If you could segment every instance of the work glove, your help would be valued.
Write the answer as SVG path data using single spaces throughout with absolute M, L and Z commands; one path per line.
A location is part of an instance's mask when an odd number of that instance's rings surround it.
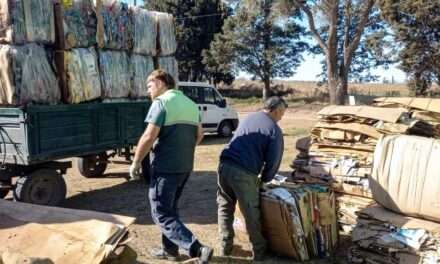
M 130 178 L 129 180 L 135 181 L 133 180 L 138 180 L 140 179 L 141 169 L 141 163 L 137 161 L 133 161 L 131 165 L 129 170 Z

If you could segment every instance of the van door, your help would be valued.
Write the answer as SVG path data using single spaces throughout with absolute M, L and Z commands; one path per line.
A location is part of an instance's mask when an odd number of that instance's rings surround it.
M 216 92 L 212 87 L 201 87 L 202 91 L 203 99 L 202 103 L 200 104 L 201 108 L 202 118 L 202 124 L 205 130 L 206 131 L 215 132 L 220 122 L 224 119 L 225 113 L 226 108 L 219 107 L 219 104 L 222 99 Z

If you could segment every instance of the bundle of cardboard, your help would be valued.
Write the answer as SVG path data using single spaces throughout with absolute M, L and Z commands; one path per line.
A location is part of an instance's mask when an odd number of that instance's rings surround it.
M 34 263 L 75 264 L 79 263 L 88 264 L 98 264 L 110 257 L 115 250 L 125 246 L 128 239 L 128 226 L 134 222 L 135 218 L 96 212 L 50 207 L 0 200 L 0 263 L 8 264 L 23 263 Z
M 262 225 L 263 233 L 268 242 L 270 249 L 281 256 L 290 257 L 299 261 L 303 261 L 315 258 L 321 258 L 326 257 L 332 254 L 338 240 L 335 201 L 334 193 L 327 187 L 319 185 L 282 183 L 278 185 L 270 185 L 265 191 L 261 192 L 261 201 Z M 236 210 L 234 225 L 235 232 L 242 240 L 246 235 L 246 228 L 245 221 L 239 210 Z
M 394 213 L 378 205 L 363 209 L 359 214 L 358 224 L 354 230 L 352 235 L 352 239 L 355 245 L 350 249 L 349 258 L 350 262 L 355 263 L 381 263 L 385 264 L 394 263 L 409 263 L 413 264 L 422 263 L 431 263 L 435 264 L 440 262 L 440 224 L 410 217 Z

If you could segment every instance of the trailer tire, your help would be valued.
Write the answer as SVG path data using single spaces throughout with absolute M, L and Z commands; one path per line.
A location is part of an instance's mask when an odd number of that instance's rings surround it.
M 2 199 L 7 196 L 8 192 L 9 194 L 9 189 L 0 189 L 0 199 Z M 6 185 L 10 186 L 12 184 L 12 180 L 10 179 L 8 180 L 0 180 L 0 186 L 2 185 Z
M 66 184 L 61 174 L 52 169 L 38 169 L 26 176 L 18 177 L 14 191 L 14 199 L 17 201 L 35 204 L 55 206 L 60 204 L 65 199 L 66 193 Z
M 77 165 L 78 169 L 82 176 L 89 178 L 101 177 L 105 171 L 107 167 L 107 165 L 108 157 L 106 153 L 99 153 L 101 154 L 91 155 L 77 158 Z

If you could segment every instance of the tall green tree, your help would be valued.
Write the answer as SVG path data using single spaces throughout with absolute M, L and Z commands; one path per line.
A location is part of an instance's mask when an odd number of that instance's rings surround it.
M 287 17 L 280 16 L 275 4 L 276 0 L 256 0 L 254 1 L 243 1 L 237 4 L 234 15 L 227 19 L 223 28 L 223 33 L 216 35 L 215 39 L 211 44 L 210 50 L 205 53 L 205 62 L 212 67 L 216 67 L 220 70 L 228 71 L 233 70 L 236 72 L 241 71 L 248 73 L 261 80 L 264 84 L 263 95 L 263 100 L 271 95 L 270 81 L 276 77 L 287 77 L 292 75 L 302 60 L 302 52 L 308 48 L 308 44 L 301 39 L 305 32 L 305 28 L 301 26 L 295 21 L 299 16 L 299 12 L 291 16 Z
M 323 76 L 325 77 L 329 91 L 331 104 L 344 104 L 348 91 L 348 83 L 349 79 L 361 81 L 370 80 L 378 78 L 371 73 L 370 69 L 382 65 L 386 66 L 393 61 L 383 52 L 387 42 L 387 31 L 379 15 L 379 11 L 375 6 L 375 0 L 280 0 L 280 3 L 288 9 L 295 8 L 300 9 L 306 17 L 311 34 L 318 45 L 316 51 L 325 55 L 325 60 L 323 70 Z
M 410 79 L 408 83 L 410 87 L 415 91 L 416 95 L 424 95 L 430 87 L 433 82 L 440 83 L 440 1 L 424 0 L 378 0 L 382 15 L 389 23 L 394 31 L 396 40 L 401 44 L 402 48 L 399 53 L 399 57 L 401 61 L 401 69 L 407 73 Z
M 205 64 L 203 62 L 202 51 L 209 48 L 210 44 L 216 33 L 220 32 L 224 21 L 229 15 L 232 10 L 220 0 L 150 0 L 145 2 L 145 7 L 150 10 L 160 11 L 173 14 L 176 20 L 176 35 L 177 45 L 176 58 L 179 64 L 179 79 L 185 81 L 199 81 L 206 80 L 211 78 L 212 73 L 207 71 Z M 231 76 L 224 76 L 225 79 L 231 78 Z

